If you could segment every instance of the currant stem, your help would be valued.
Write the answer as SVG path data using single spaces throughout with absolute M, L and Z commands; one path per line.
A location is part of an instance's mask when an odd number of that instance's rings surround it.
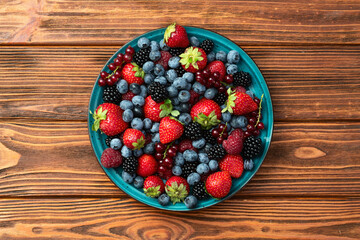
M 117 66 L 115 70 L 105 78 L 110 78 L 111 76 L 115 74 L 115 73 L 119 68 L 119 66 Z
M 222 131 L 219 135 L 219 137 L 223 137 L 222 136 L 227 126 L 227 122 L 226 122 L 225 126 Z
M 173 145 L 174 141 L 169 144 L 167 146 L 165 150 L 163 155 L 163 159 L 165 159 L 166 155 L 167 152 L 169 148 Z
M 257 121 L 255 125 L 256 128 L 259 122 L 260 122 L 261 112 L 261 107 L 263 106 L 261 106 L 264 94 L 262 94 L 261 99 L 259 105 L 259 112 Z

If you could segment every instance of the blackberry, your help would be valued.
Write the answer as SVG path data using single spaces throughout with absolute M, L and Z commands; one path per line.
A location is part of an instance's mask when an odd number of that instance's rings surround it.
M 218 104 L 221 106 L 221 105 L 225 104 L 225 103 L 228 98 L 226 94 L 221 92 L 220 92 L 218 93 L 217 93 L 213 100 Z
M 259 154 L 261 150 L 261 146 L 262 142 L 260 138 L 255 138 L 254 136 L 250 136 L 244 141 L 243 146 L 242 154 L 244 158 L 252 158 L 258 155 Z
M 202 134 L 201 125 L 199 123 L 195 122 L 190 122 L 184 129 L 184 133 L 185 137 L 191 140 L 197 140 L 201 138 L 202 138 Z
M 134 157 L 130 157 L 128 158 L 124 158 L 123 165 L 123 169 L 124 171 L 130 173 L 128 174 L 132 174 L 136 172 L 138 164 L 138 160 Z
M 173 56 L 178 56 L 182 54 L 183 52 L 184 54 L 185 48 L 170 48 L 169 53 Z
M 122 97 L 121 93 L 118 91 L 116 85 L 112 86 L 107 86 L 104 88 L 103 95 L 103 101 L 106 103 L 113 103 L 117 105 L 119 105 Z
M 110 143 L 112 139 L 117 138 L 121 139 L 120 138 L 120 134 L 113 136 L 108 136 L 105 140 L 106 145 L 109 147 L 110 147 Z
M 211 131 L 207 130 L 204 130 L 203 132 L 203 136 L 207 143 L 209 143 L 213 145 L 217 143 L 216 139 L 212 136 Z
M 214 145 L 214 146 L 210 148 L 207 152 L 208 156 L 210 160 L 214 159 L 215 160 L 221 160 L 226 154 L 226 152 L 224 148 L 220 145 Z
M 206 192 L 205 187 L 205 183 L 201 181 L 197 183 L 196 183 L 193 188 L 193 194 L 192 192 L 193 196 L 194 196 L 199 200 L 203 199 L 207 199 L 209 196 L 210 195 Z
M 213 50 L 214 44 L 212 40 L 206 39 L 200 44 L 200 48 L 201 48 L 206 52 L 204 53 L 208 54 Z
M 241 72 L 236 72 L 233 76 L 233 85 L 236 86 L 241 86 L 245 87 L 245 88 L 250 86 L 252 82 L 252 80 L 250 74 L 247 72 L 239 71 Z
M 159 103 L 163 101 L 169 97 L 168 91 L 166 90 L 165 86 L 161 84 L 158 82 L 153 82 L 148 88 L 149 95 L 151 95 L 151 97 L 155 102 Z
M 141 49 L 137 52 L 135 53 L 133 57 L 133 61 L 141 68 L 145 62 L 150 61 L 149 55 L 151 50 L 151 48 L 149 47 L 147 48 Z
M 182 66 L 179 67 L 175 69 L 175 70 L 177 74 L 178 77 L 182 77 L 182 75 L 186 72 L 183 68 Z
M 198 162 L 196 161 L 194 162 L 185 162 L 185 163 L 182 167 L 182 174 L 181 176 L 186 179 L 191 173 L 196 172 L 196 168 L 198 164 Z

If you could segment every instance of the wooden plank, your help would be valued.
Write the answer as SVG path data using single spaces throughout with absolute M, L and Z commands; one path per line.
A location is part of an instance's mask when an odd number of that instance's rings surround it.
M 0 199 L 0 235 L 3 240 L 14 239 L 119 239 L 243 239 L 262 240 L 266 239 L 319 240 L 358 240 L 360 235 L 360 199 L 294 199 L 290 200 L 282 199 L 231 199 L 210 208 L 192 212 L 170 212 L 149 207 L 131 199 L 103 198 L 61 198 L 51 199 L 47 198 L 35 199 Z
M 244 48 L 258 65 L 263 73 L 271 92 L 276 120 L 327 120 L 360 119 L 360 84 L 359 80 L 360 72 L 360 47 L 328 47 L 324 46 L 308 47 L 260 47 L 252 46 Z M 106 61 L 118 48 L 114 47 L 57 47 L 0 47 L 0 73 L 2 77 L 0 81 L 0 118 L 38 118 L 74 120 L 86 120 L 88 103 L 92 87 L 99 72 Z
M 126 196 L 118 188 L 111 183 L 100 167 L 90 145 L 86 123 L 66 122 L 9 122 L 0 124 L 0 159 L 3 155 L 7 164 L 3 165 L 0 160 L 0 196 L 82 196 Z M 268 155 L 259 171 L 246 187 L 234 197 L 241 198 L 247 196 L 360 196 L 360 163 L 358 159 L 360 152 L 360 123 L 334 123 L 328 124 L 316 123 L 277 123 L 275 127 L 272 143 Z
M 173 2 L 169 0 L 163 1 L 102 1 L 98 0 L 90 1 L 59 0 L 45 1 L 23 0 L 19 1 L 5 0 L 0 6 L 0 43 L 44 43 L 115 44 L 123 44 L 137 36 L 148 31 L 165 27 L 175 20 L 180 24 L 204 28 L 215 31 L 229 38 L 238 43 L 246 44 L 262 43 L 317 43 L 360 44 L 360 9 L 359 2 L 355 0 L 348 1 L 330 0 L 296 1 L 298 0 L 287 1 L 285 8 L 282 1 L 276 0 L 250 1 L 246 0 L 232 1 L 209 1 L 203 0 L 195 1 L 189 0 Z

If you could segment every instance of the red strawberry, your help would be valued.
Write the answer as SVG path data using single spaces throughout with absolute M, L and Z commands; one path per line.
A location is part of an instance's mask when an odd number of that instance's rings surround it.
M 241 156 L 239 155 L 233 155 L 227 154 L 219 163 L 219 167 L 221 171 L 225 171 L 229 173 L 233 178 L 238 178 L 242 175 L 243 171 L 243 160 Z
M 122 163 L 122 157 L 120 152 L 115 150 L 111 148 L 108 148 L 104 150 L 101 157 L 101 164 L 106 168 L 112 168 L 119 167 Z
M 162 118 L 170 114 L 173 108 L 171 101 L 168 99 L 167 98 L 164 102 L 158 103 L 157 103 L 153 100 L 152 100 L 151 96 L 148 96 L 145 100 L 144 108 L 143 106 L 145 118 L 148 118 L 155 122 L 160 122 L 161 118 Z
M 207 67 L 205 68 L 209 70 L 210 70 L 211 73 L 217 72 L 220 73 L 220 78 L 219 78 L 221 82 L 223 80 L 226 74 L 226 68 L 223 62 L 221 61 L 214 61 L 210 63 L 209 63 Z
M 205 185 L 206 191 L 214 198 L 219 198 L 217 199 L 223 198 L 228 195 L 230 191 L 232 183 L 232 181 L 231 177 L 229 173 L 225 171 L 220 171 L 222 172 L 216 172 L 210 175 L 207 179 Z
M 193 106 L 190 113 L 193 120 L 197 122 L 203 126 L 204 128 L 209 129 L 213 126 L 217 125 L 220 121 L 221 115 L 221 109 L 219 105 L 215 102 L 211 100 L 204 98 L 203 97 L 200 101 Z
M 156 173 L 157 172 L 158 164 L 154 157 L 152 155 L 146 154 L 144 154 L 138 158 L 138 163 L 137 174 L 143 177 L 147 177 L 152 175 Z
M 193 151 L 197 152 L 197 150 L 194 146 L 193 148 L 192 141 L 189 139 L 186 139 L 182 140 L 179 144 L 179 148 L 178 146 L 179 152 L 181 152 L 182 153 L 187 150 L 195 150 Z
M 144 187 L 143 189 L 146 196 L 151 197 L 157 197 L 165 191 L 165 186 L 163 182 L 160 177 L 156 176 L 148 176 L 144 181 Z
M 161 143 L 166 144 L 171 142 L 181 137 L 182 133 L 183 135 L 184 128 L 181 122 L 176 119 L 172 117 L 167 116 L 161 120 L 159 128 L 160 140 Z
M 232 131 L 227 140 L 224 140 L 222 144 L 224 148 L 227 152 L 228 153 L 233 155 L 237 155 L 241 153 L 243 147 L 243 143 L 244 133 L 241 129 L 236 129 Z
M 136 129 L 128 128 L 124 133 L 123 137 L 123 141 L 124 145 L 128 147 L 130 149 L 135 149 L 133 150 L 139 149 L 143 147 L 145 143 L 145 138 L 144 134 L 140 131 Z
M 100 105 L 99 105 L 95 112 L 92 115 L 94 119 L 94 122 L 92 126 L 92 130 L 97 131 L 100 127 L 100 130 L 104 133 L 109 136 L 113 136 L 119 134 L 124 131 L 128 127 L 128 123 L 124 122 L 122 118 L 122 115 L 123 111 L 119 106 L 112 103 L 104 103 Z
M 164 36 L 164 42 L 170 47 L 180 47 L 184 48 L 188 46 L 189 44 L 189 40 L 185 28 L 175 23 L 173 23 L 166 28 Z
M 161 57 L 157 62 L 156 60 L 155 64 L 159 64 L 163 66 L 166 71 L 168 68 L 168 62 L 169 60 L 172 56 L 169 52 L 165 51 L 161 51 Z
M 191 72 L 194 73 L 198 71 L 202 70 L 206 67 L 207 61 L 207 56 L 204 50 L 200 48 L 196 47 L 190 47 L 186 49 L 184 53 L 180 55 L 181 60 L 180 61 L 180 62 L 182 66 L 187 72 Z
M 165 184 L 165 190 L 168 195 L 173 203 L 174 204 L 178 202 L 183 201 L 188 195 L 190 191 L 190 189 L 189 185 L 185 179 L 181 177 L 177 176 L 173 176 L 167 180 Z
M 129 91 L 127 92 L 126 93 L 122 95 L 122 100 L 127 100 L 131 101 L 132 99 L 135 95 L 133 92 Z
M 129 83 L 129 84 L 136 83 L 140 85 L 142 85 L 144 82 L 143 78 L 145 73 L 143 71 L 136 63 L 127 63 L 123 68 L 121 72 L 121 77 Z
M 252 112 L 258 109 L 258 106 L 253 100 L 250 96 L 244 93 L 232 91 L 230 87 L 227 92 L 228 94 L 228 99 L 226 103 L 226 107 L 221 111 L 224 112 L 228 111 L 231 113 L 235 115 L 244 115 L 248 113 Z

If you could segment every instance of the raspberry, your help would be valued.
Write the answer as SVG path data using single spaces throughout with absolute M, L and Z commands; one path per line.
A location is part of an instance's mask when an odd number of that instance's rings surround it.
M 193 147 L 192 142 L 192 141 L 188 139 L 185 139 L 181 141 L 178 148 L 180 150 L 178 151 L 182 153 L 187 150 L 189 150 L 187 149 L 193 150 L 197 152 L 197 149 Z
M 118 167 L 122 164 L 122 157 L 120 152 L 115 150 L 111 148 L 108 148 L 104 150 L 101 157 L 101 163 L 105 168 L 109 168 Z
M 135 95 L 133 92 L 129 91 L 128 92 L 122 95 L 122 100 L 127 100 L 131 101 L 132 99 Z
M 161 51 L 161 57 L 157 62 L 156 60 L 155 64 L 159 64 L 163 66 L 166 71 L 168 68 L 168 62 L 169 60 L 172 56 L 169 52 L 165 51 Z

